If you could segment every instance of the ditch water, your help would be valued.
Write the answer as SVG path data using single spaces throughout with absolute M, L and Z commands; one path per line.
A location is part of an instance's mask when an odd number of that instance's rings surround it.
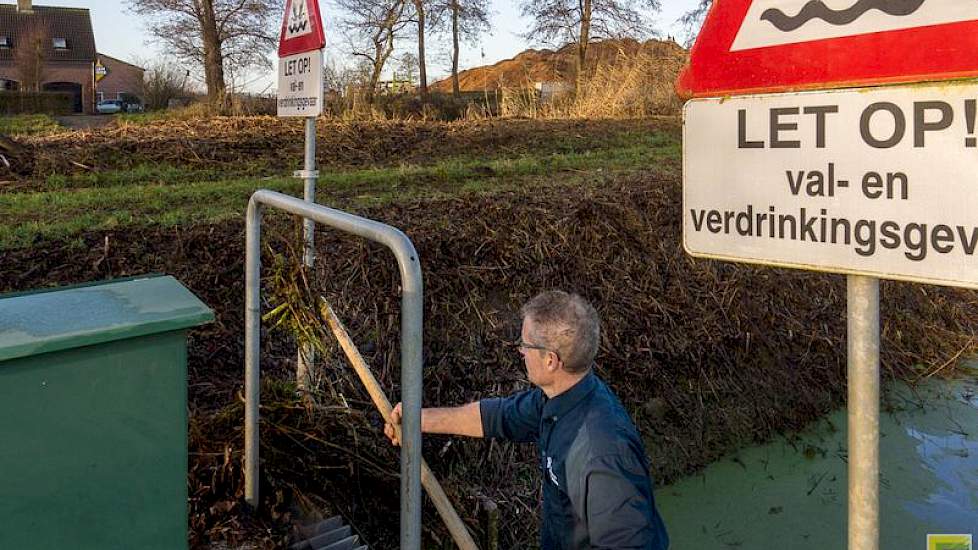
M 782 437 L 766 445 L 743 449 L 711 465 L 701 473 L 656 490 L 657 505 L 667 525 L 673 550 L 741 549 L 844 550 L 847 544 L 847 449 L 846 412 L 843 408 L 821 419 L 804 432 Z M 978 362 L 973 361 L 968 379 L 953 381 L 930 379 L 912 390 L 903 383 L 889 386 L 880 413 L 880 550 L 926 550 L 928 534 L 971 534 L 978 543 Z

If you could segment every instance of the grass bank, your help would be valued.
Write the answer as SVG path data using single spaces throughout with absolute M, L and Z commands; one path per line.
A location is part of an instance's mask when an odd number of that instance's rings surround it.
M 131 169 L 49 175 L 42 184 L 0 194 L 0 249 L 25 246 L 39 238 L 64 239 L 85 231 L 218 222 L 242 216 L 252 191 L 263 188 L 299 195 L 303 184 L 295 178 L 279 176 L 224 178 L 225 172 L 216 168 L 195 168 L 191 166 L 142 164 Z M 317 202 L 341 208 L 384 204 L 401 200 L 466 193 L 534 187 L 558 181 L 568 184 L 606 181 L 641 169 L 665 172 L 678 170 L 680 147 L 677 133 L 651 131 L 614 136 L 591 149 L 571 147 L 564 151 L 521 154 L 513 157 L 483 159 L 468 154 L 424 164 L 408 164 L 392 167 L 323 170 L 317 182 Z
M 0 134 L 17 137 L 36 136 L 46 135 L 65 130 L 53 118 L 48 115 L 42 114 L 23 114 L 21 115 L 8 115 L 0 116 Z

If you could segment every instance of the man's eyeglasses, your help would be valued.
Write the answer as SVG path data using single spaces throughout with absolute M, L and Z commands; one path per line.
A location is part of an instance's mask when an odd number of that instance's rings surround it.
M 514 347 L 519 350 L 528 349 L 534 349 L 538 350 L 551 351 L 544 346 L 536 345 L 521 341 L 514 344 Z
M 560 355 L 555 351 L 551 349 L 544 346 L 533 344 L 521 341 L 514 344 L 514 346 L 517 350 L 521 352 L 528 349 L 540 350 L 552 353 L 556 356 L 559 361 Z

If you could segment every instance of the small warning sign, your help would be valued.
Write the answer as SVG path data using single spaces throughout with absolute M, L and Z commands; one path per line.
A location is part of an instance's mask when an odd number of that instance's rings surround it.
M 318 0 L 287 0 L 281 29 L 278 56 L 283 57 L 320 49 L 324 47 L 325 41 L 322 24 L 322 20 L 319 9 Z

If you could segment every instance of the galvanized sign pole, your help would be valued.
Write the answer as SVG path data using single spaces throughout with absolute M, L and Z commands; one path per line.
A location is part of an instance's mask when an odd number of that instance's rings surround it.
M 295 176 L 304 180 L 304 200 L 313 205 L 316 201 L 316 184 L 318 176 L 318 171 L 316 167 L 316 117 L 306 117 L 305 122 L 305 138 L 304 169 L 296 172 Z M 313 345 L 307 342 L 302 345 L 298 351 L 297 360 L 297 381 L 299 389 L 307 393 L 302 397 L 307 398 L 313 382 L 313 366 L 315 362 L 315 350 Z M 311 274 L 315 258 L 314 238 L 315 222 L 307 217 L 304 221 L 303 235 L 304 237 L 303 266 Z
M 323 88 L 323 48 L 325 40 L 317 1 L 289 0 L 286 4 L 279 49 L 278 100 L 278 116 L 305 117 L 305 137 L 304 168 L 293 174 L 304 181 L 304 201 L 315 203 L 315 189 L 318 172 L 316 168 L 316 119 L 322 112 Z M 298 390 L 308 399 L 313 380 L 314 350 L 312 343 L 305 343 L 298 349 L 296 374 Z M 314 222 L 305 218 L 304 223 L 303 268 L 309 271 L 314 267 Z
M 879 391 L 880 387 L 879 356 L 879 279 L 850 274 L 847 278 L 848 354 L 847 376 L 848 385 L 848 549 L 853 550 L 877 550 L 879 545 Z
M 301 176 L 304 180 L 304 200 L 311 203 L 315 203 L 316 197 L 316 186 L 318 175 L 316 164 L 317 135 L 316 130 L 316 117 L 307 117 L 305 121 L 305 141 L 304 170 Z M 304 236 L 305 246 L 303 260 L 304 265 L 308 268 L 312 268 L 315 256 L 314 249 L 314 232 L 315 222 L 307 218 L 304 225 Z
M 303 169 L 294 172 L 294 176 L 304 181 L 304 202 L 315 204 L 318 173 L 316 166 L 316 120 L 323 110 L 323 51 L 325 40 L 318 0 L 286 0 L 278 50 L 278 63 L 277 116 L 282 117 L 300 117 L 304 119 L 305 140 Z M 253 506 L 258 506 L 258 457 L 255 431 L 257 420 L 255 411 L 249 419 L 246 438 L 250 443 L 245 447 L 246 475 L 245 500 Z M 303 343 L 297 353 L 296 379 L 299 390 L 308 398 L 312 383 L 312 367 L 315 361 L 313 343 Z M 314 263 L 314 221 L 307 217 L 304 221 L 303 268 L 310 272 Z M 254 386 L 248 394 L 252 398 L 259 389 Z

